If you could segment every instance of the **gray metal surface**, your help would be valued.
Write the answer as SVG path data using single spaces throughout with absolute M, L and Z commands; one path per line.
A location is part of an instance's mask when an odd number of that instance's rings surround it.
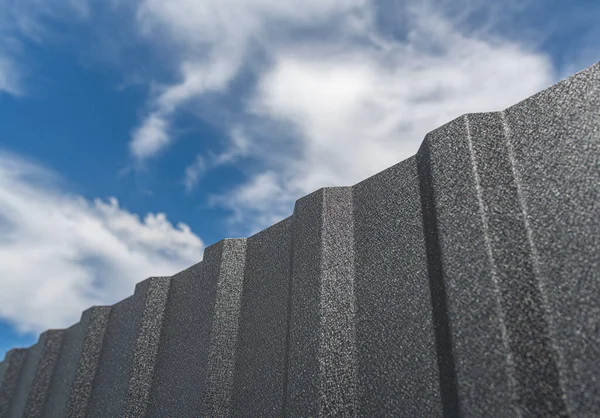
M 135 295 L 110 307 L 94 307 L 84 313 L 80 322 L 65 330 L 48 330 L 32 348 L 11 350 L 0 365 L 0 417 L 60 417 L 333 416 L 497 416 L 600 416 L 600 79 L 600 64 L 595 65 L 502 112 L 465 115 L 429 133 L 416 155 L 353 186 L 321 189 L 297 201 L 292 216 L 247 239 L 226 239 L 207 248 L 202 262 L 169 278 L 151 278 L 137 285 Z

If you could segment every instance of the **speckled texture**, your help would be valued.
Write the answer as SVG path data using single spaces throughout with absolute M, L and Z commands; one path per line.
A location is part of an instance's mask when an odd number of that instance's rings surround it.
M 436 157 L 448 159 L 450 152 L 456 152 L 465 155 L 470 171 L 469 181 L 454 185 L 440 184 L 439 180 L 452 177 L 437 175 L 435 187 L 441 194 L 450 193 L 472 197 L 452 205 L 453 213 L 471 214 L 471 235 L 480 235 L 483 240 L 479 258 L 471 261 L 481 265 L 478 281 L 485 277 L 490 289 L 488 297 L 496 307 L 496 338 L 502 340 L 504 355 L 496 357 L 496 366 L 487 369 L 486 381 L 497 381 L 504 386 L 515 412 L 530 416 L 561 416 L 566 414 L 558 379 L 555 354 L 549 341 L 548 328 L 532 262 L 532 248 L 527 236 L 527 229 L 510 158 L 503 113 L 468 114 L 453 123 L 459 125 L 453 136 L 443 136 L 443 131 L 428 137 L 428 143 Z M 487 413 L 502 414 L 506 409 L 506 402 L 481 405 L 486 396 L 478 395 L 475 401 L 481 404 L 474 407 L 472 399 L 463 399 L 465 415 Z M 459 378 L 463 387 L 468 380 L 473 380 L 472 386 L 481 386 L 481 372 L 477 372 L 475 377 Z M 453 304 L 463 296 L 453 294 L 449 303 Z M 456 241 L 452 235 L 457 229 L 449 229 L 449 240 Z M 471 188 L 471 192 L 459 193 L 460 188 Z M 504 373 L 490 374 L 495 369 L 504 369 Z M 446 270 L 444 280 L 453 281 Z M 459 269 L 464 274 L 467 270 L 463 264 Z M 472 346 L 467 346 L 470 355 L 474 353 Z M 447 151 L 441 156 L 440 147 Z M 445 213 L 439 220 L 445 222 Z M 439 260 L 446 260 L 443 253 Z M 467 329 L 455 325 L 456 329 Z M 430 154 L 423 157 L 431 159 Z
M 440 416 L 442 412 L 437 358 L 426 250 L 422 220 L 420 191 L 415 159 L 410 158 L 354 186 L 354 229 L 356 261 L 356 323 L 358 363 L 358 410 L 360 416 Z
M 30 418 L 34 418 L 41 417 L 48 392 L 49 384 L 54 373 L 62 345 L 64 334 L 64 330 L 50 330 L 41 334 L 40 339 L 40 344 L 42 344 L 42 354 L 37 366 L 32 384 L 24 410 L 23 416 Z
M 56 366 L 56 370 L 51 380 L 46 401 L 44 408 L 43 417 L 65 417 L 67 405 L 72 384 L 74 379 L 84 340 L 86 325 L 79 322 L 64 330 L 63 342 Z
M 95 306 L 83 312 L 81 323 L 85 329 L 85 335 L 83 341 L 75 375 L 70 389 L 69 400 L 67 407 L 66 414 L 69 418 L 74 418 L 85 417 L 87 412 L 89 398 L 96 373 L 105 333 L 110 313 L 111 306 Z
M 171 277 L 170 292 L 163 319 L 163 326 L 161 340 L 156 361 L 154 379 L 150 394 L 147 415 L 152 417 L 197 416 L 202 404 L 202 391 L 205 380 L 206 364 L 214 306 L 216 287 L 216 280 L 210 280 L 219 264 L 213 263 L 219 244 L 206 248 L 203 261 Z
M 429 133 L 415 157 L 406 160 L 354 186 L 322 189 L 297 201 L 293 216 L 250 238 L 220 241 L 206 249 L 204 261 L 170 278 L 154 278 L 139 284 L 134 297 L 111 307 L 98 307 L 85 312 L 80 322 L 65 330 L 50 331 L 29 349 L 11 350 L 0 366 L 0 416 L 23 416 L 51 416 L 216 416 L 495 416 L 600 416 L 600 102 L 600 64 L 596 65 L 502 112 L 465 115 Z
M 239 334 L 233 389 L 231 411 L 232 416 L 267 417 L 281 417 L 283 413 L 283 393 L 285 376 L 288 299 L 290 271 L 292 217 L 290 217 L 247 239 L 246 262 L 240 315 Z
M 523 413 L 529 416 L 564 416 L 566 412 L 559 385 L 555 354 L 549 342 L 548 329 L 536 276 L 533 267 L 532 243 L 528 239 L 528 232 L 507 145 L 503 113 L 490 113 L 464 116 L 467 129 L 467 139 L 470 143 L 480 198 L 481 212 L 484 220 L 486 245 L 492 264 L 492 273 L 497 279 L 506 332 L 506 337 L 514 365 L 517 401 Z
M 124 403 L 122 416 L 130 418 L 144 416 L 146 411 L 153 381 L 157 353 L 160 344 L 164 313 L 168 298 L 171 281 L 171 277 L 154 277 L 137 284 L 135 294 L 145 295 L 145 304 L 133 355 L 131 372 Z
M 11 401 L 9 410 L 8 411 L 8 416 L 14 417 L 18 417 L 23 415 L 26 402 L 31 390 L 37 367 L 42 355 L 44 346 L 44 339 L 42 335 L 37 343 L 32 346 L 26 351 L 26 355 L 17 384 L 14 390 L 14 395 Z
M 323 193 L 320 280 L 320 312 L 319 381 L 320 386 L 319 409 L 319 416 L 342 416 L 351 417 L 356 415 L 356 386 L 357 374 L 354 283 L 355 277 L 355 264 L 352 189 L 348 187 L 324 188 Z
M 204 403 L 202 412 L 204 416 L 219 417 L 229 416 L 235 361 L 239 322 L 239 316 L 246 255 L 246 239 L 227 239 L 222 242 L 222 251 L 218 278 L 215 311 L 212 326 L 208 359 L 206 381 L 204 389 Z
M 561 383 L 569 413 L 575 416 L 600 415 L 600 303 L 600 64 L 597 64 L 506 110 L 505 114 L 508 142 L 523 209 L 526 216 L 528 237 L 532 246 L 532 260 L 550 327 L 550 333 L 556 353 Z
M 336 416 L 353 416 L 356 412 L 356 368 L 354 314 L 354 263 L 352 193 L 351 188 L 324 188 L 297 203 L 294 215 L 294 254 L 291 310 L 287 414 L 292 415 L 309 415 L 313 409 L 315 415 Z
M 511 377 L 507 365 L 509 351 L 505 343 L 505 328 L 502 318 L 496 280 L 490 273 L 491 265 L 487 250 L 477 188 L 464 118 L 460 117 L 428 134 L 417 155 L 425 229 L 428 235 L 429 274 L 439 289 L 443 288 L 445 295 L 443 302 L 450 339 L 438 338 L 438 351 L 446 352 L 446 361 L 451 363 L 455 376 L 447 372 L 441 374 L 443 383 L 453 389 L 443 392 L 445 410 L 454 408 L 455 412 L 463 416 L 478 417 L 490 414 L 500 417 L 514 417 L 518 413 L 514 408 Z M 445 317 L 441 308 L 440 317 Z
M 443 416 L 456 416 L 460 415 L 458 388 L 454 350 L 452 346 L 452 335 L 449 317 L 447 284 L 444 275 L 444 268 L 440 250 L 440 242 L 437 210 L 433 190 L 433 178 L 431 173 L 428 155 L 428 148 L 424 145 L 416 156 L 416 160 L 420 193 L 423 228 L 427 262 L 427 272 L 429 280 L 432 313 L 440 386 L 440 393 Z
M 98 370 L 90 398 L 89 417 L 121 416 L 128 383 L 132 368 L 134 352 L 145 304 L 146 294 L 139 292 L 132 296 L 113 305 L 105 337 L 104 345 L 99 362 Z
M 319 375 L 320 322 L 320 280 L 323 189 L 297 200 L 294 210 L 292 240 L 292 277 L 289 322 L 288 367 L 284 389 L 285 403 L 284 408 L 286 416 L 318 416 L 320 392 Z
M 13 349 L 6 353 L 4 362 L 5 366 L 0 387 L 0 418 L 4 418 L 9 416 L 9 410 L 12 401 L 15 396 L 15 390 L 17 386 L 25 360 L 27 353 L 27 349 Z
M 6 371 L 7 366 L 7 362 L 3 360 L 3 361 L 0 362 L 0 387 L 1 387 L 5 371 Z
M 429 134 L 418 155 L 431 175 L 443 274 L 448 293 L 448 306 L 460 401 L 460 411 L 463 416 L 565 415 L 588 416 L 598 414 L 599 306 L 598 265 L 599 207 L 599 67 L 596 65 L 503 112 L 463 116 Z

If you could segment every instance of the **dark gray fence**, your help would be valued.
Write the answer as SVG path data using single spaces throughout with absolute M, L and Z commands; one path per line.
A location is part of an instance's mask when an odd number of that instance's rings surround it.
M 292 216 L 247 239 L 226 239 L 206 249 L 203 261 L 170 278 L 156 277 L 139 283 L 133 296 L 112 306 L 93 307 L 84 313 L 80 322 L 67 329 L 46 331 L 34 347 L 11 350 L 0 365 L 0 417 L 50 417 L 309 416 L 600 416 L 600 68 L 598 64 L 502 112 L 465 115 L 428 134 L 417 155 L 351 187 L 324 188 L 298 200 Z

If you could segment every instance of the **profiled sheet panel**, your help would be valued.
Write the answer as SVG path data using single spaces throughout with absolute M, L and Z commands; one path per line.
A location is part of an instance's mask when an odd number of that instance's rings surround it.
M 96 374 L 104 340 L 104 336 L 108 322 L 111 306 L 94 306 L 85 311 L 80 322 L 83 326 L 84 332 L 80 355 L 78 359 L 77 367 L 75 373 L 69 392 L 69 400 L 67 405 L 66 414 L 69 418 L 85 417 L 88 411 L 89 399 Z
M 0 417 L 8 416 L 9 409 L 17 387 L 21 374 L 27 353 L 27 349 L 12 349 L 6 354 L 4 362 L 5 365 L 0 386 Z
M 512 417 L 518 414 L 514 400 L 514 382 L 511 377 L 512 369 L 506 337 L 506 330 L 500 305 L 499 292 L 486 239 L 486 229 L 480 203 L 479 181 L 476 174 L 467 127 L 463 116 L 428 134 L 416 157 L 419 172 L 425 228 L 426 228 L 430 275 L 439 288 L 444 288 L 446 317 L 450 334 L 441 350 L 446 352 L 446 356 L 453 360 L 454 377 L 451 370 L 442 371 L 442 386 L 456 386 L 453 391 L 446 390 L 442 396 L 447 397 L 454 392 L 456 399 L 447 399 L 443 404 L 453 406 L 455 414 L 467 417 L 476 417 L 490 415 L 501 417 Z
M 354 227 L 356 262 L 356 324 L 358 367 L 358 413 L 362 416 L 441 416 L 443 411 L 440 395 L 440 387 L 427 255 L 423 229 L 420 192 L 414 156 L 354 186 Z
M 286 416 L 352 416 L 356 414 L 356 346 L 354 308 L 354 263 L 352 189 L 348 187 L 323 188 L 298 201 L 293 215 L 293 254 L 290 316 L 287 395 L 285 412 Z
M 285 399 L 284 412 L 286 416 L 318 416 L 320 391 L 319 372 L 320 319 L 320 282 L 322 217 L 323 199 L 322 189 L 298 200 L 295 205 L 292 230 L 292 270 L 290 298 L 287 377 L 285 383 Z
M 122 417 L 145 417 L 155 372 L 156 359 L 161 340 L 163 325 L 164 314 L 169 295 L 171 277 L 152 277 L 136 285 L 135 295 L 144 301 L 143 314 L 136 335 L 136 340 L 133 354 L 131 371 L 128 382 L 124 403 Z
M 323 189 L 323 215 L 321 239 L 320 306 L 321 322 L 320 326 L 319 359 L 320 364 L 319 377 L 320 392 L 319 403 L 319 416 L 355 416 L 357 412 L 356 397 L 357 372 L 354 286 L 355 278 L 355 261 L 352 187 L 332 187 Z
M 237 317 L 240 308 L 233 305 L 238 296 L 226 290 L 238 291 L 236 282 L 238 273 L 240 285 L 243 278 L 243 254 L 234 242 L 245 240 L 223 240 L 206 248 L 202 263 L 174 276 L 172 280 L 169 301 L 166 308 L 162 334 L 148 410 L 148 416 L 185 416 L 210 415 L 213 411 L 228 407 L 237 337 Z M 223 356 L 215 359 L 216 347 L 223 348 Z M 222 375 L 217 375 L 222 365 Z
M 148 404 L 147 415 L 151 417 L 180 416 L 193 416 L 201 410 L 202 395 L 214 308 L 216 281 L 210 280 L 212 270 L 217 269 L 219 264 L 207 262 L 209 252 L 218 250 L 213 246 L 206 248 L 203 261 L 173 276 L 171 280 L 170 296 L 166 306 L 160 345 L 155 366 L 155 375 Z
M 233 389 L 231 416 L 248 416 L 281 417 L 283 412 L 283 396 L 286 361 L 286 341 L 290 269 L 292 217 L 290 217 L 247 239 L 246 262 L 240 316 L 239 333 Z
M 206 376 L 207 376 L 203 392 L 203 409 L 199 412 L 204 416 L 229 416 L 230 412 L 235 363 L 239 326 L 240 309 L 246 257 L 246 238 L 226 239 L 221 242 L 222 251 L 217 281 L 217 293 L 215 303 L 215 312 L 212 326 Z
M 350 188 L 324 188 L 297 201 L 294 216 L 249 239 L 224 240 L 206 249 L 206 260 L 166 281 L 142 282 L 134 296 L 136 316 L 129 313 L 128 303 L 117 304 L 111 314 L 124 317 L 108 321 L 110 307 L 97 307 L 85 312 L 79 324 L 57 332 L 56 344 L 11 350 L 0 366 L 0 417 L 15 415 L 42 416 L 258 416 L 599 416 L 600 403 L 600 65 L 596 65 L 502 112 L 465 115 L 428 134 L 417 155 Z M 115 339 L 109 344 L 104 334 L 107 324 Z
M 2 383 L 7 364 L 5 360 L 4 359 L 1 363 L 0 361 L 0 385 L 1 387 Z
M 4 378 L 4 374 L 6 370 L 7 364 L 7 363 L 4 359 L 1 363 L 0 361 L 0 387 L 2 384 L 2 382 Z
M 44 339 L 46 338 L 40 335 L 38 342 L 32 346 L 26 349 L 26 354 L 21 371 L 21 375 L 15 388 L 14 395 L 11 401 L 10 407 L 8 411 L 8 416 L 18 417 L 23 415 L 26 403 L 32 388 L 33 383 L 38 365 L 43 353 L 43 349 L 45 344 Z
M 469 138 L 472 145 L 472 153 L 479 180 L 480 199 L 486 226 L 487 243 L 493 262 L 495 275 L 498 285 L 508 345 L 514 365 L 513 374 L 516 386 L 517 405 L 525 415 L 542 416 L 563 416 L 567 414 L 559 382 L 555 351 L 550 340 L 545 310 L 539 288 L 539 278 L 535 272 L 533 249 L 528 239 L 526 218 L 521 202 L 509 151 L 503 112 L 465 115 Z
M 50 384 L 47 401 L 45 403 L 43 416 L 52 417 L 65 417 L 70 391 L 75 375 L 82 348 L 85 328 L 85 324 L 79 322 L 65 330 L 63 345 L 57 362 L 56 369 Z
M 533 250 L 534 266 L 546 307 L 553 343 L 557 351 L 561 387 L 565 390 L 567 407 L 570 413 L 577 416 L 597 415 L 600 408 L 600 261 L 600 63 L 591 67 L 528 99 L 507 109 L 504 113 L 510 156 L 513 162 L 522 205 L 527 221 L 527 234 Z
M 62 346 L 64 335 L 64 330 L 50 330 L 45 332 L 40 336 L 44 343 L 43 352 L 37 368 L 31 390 L 29 394 L 23 415 L 29 418 L 36 418 L 42 416 L 44 405 L 47 399 L 50 382 L 55 371 L 58 359 Z
M 90 398 L 90 417 L 121 416 L 123 409 L 123 404 L 131 371 L 135 344 L 145 303 L 145 295 L 136 294 L 114 305 L 107 329 L 103 351 L 100 360 L 99 369 Z

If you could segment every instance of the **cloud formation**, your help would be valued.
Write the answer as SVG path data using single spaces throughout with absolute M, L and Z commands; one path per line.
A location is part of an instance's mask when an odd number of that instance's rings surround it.
M 274 2 L 262 0 L 208 0 L 200 2 L 188 0 L 177 0 L 168 2 L 153 0 L 145 0 L 140 3 L 136 16 L 140 31 L 151 42 L 159 38 L 171 47 L 174 58 L 180 60 L 177 66 L 179 82 L 161 86 L 149 105 L 150 111 L 135 131 L 130 146 L 132 154 L 139 160 L 150 158 L 174 140 L 169 131 L 174 113 L 182 106 L 206 93 L 225 90 L 247 61 L 250 48 L 270 36 L 269 27 L 291 27 L 314 26 L 338 15 L 344 15 L 363 6 L 365 2 L 361 0 L 342 1 L 338 0 L 307 0 L 299 7 L 293 1 Z
M 131 18 L 130 42 L 149 45 L 154 58 L 168 62 L 160 76 L 150 67 L 142 79 L 150 88 L 150 96 L 139 124 L 132 127 L 129 153 L 138 163 L 157 157 L 177 139 L 177 115 L 184 111 L 209 121 L 227 136 L 219 151 L 207 150 L 190 158 L 187 167 L 182 168 L 182 189 L 191 194 L 201 181 L 210 181 L 213 169 L 233 164 L 246 178 L 238 184 L 222 182 L 222 191 L 201 198 L 210 204 L 230 210 L 230 234 L 249 235 L 291 214 L 294 200 L 323 186 L 350 185 L 413 154 L 427 132 L 464 113 L 497 110 L 517 102 L 557 80 L 548 56 L 514 40 L 465 27 L 465 16 L 449 11 L 450 2 L 338 0 L 306 0 L 299 8 L 296 2 L 261 0 L 142 0 L 126 4 L 116 0 L 107 3 L 69 0 L 60 14 L 34 1 L 1 0 L 16 18 L 0 20 L 0 33 L 10 27 L 37 43 L 50 35 L 42 21 L 72 19 L 93 26 L 97 8 L 109 8 L 123 22 Z M 46 169 L 8 154 L 0 155 L 0 269 L 7 279 L 0 281 L 0 315 L 25 331 L 65 325 L 76 320 L 81 311 L 92 304 L 110 303 L 131 293 L 134 283 L 150 275 L 172 274 L 199 260 L 204 243 L 184 225 L 173 226 L 163 214 L 149 214 L 142 220 L 121 207 L 115 199 L 90 201 L 64 192 Z M 21 89 L 20 71 L 12 55 L 0 56 L 0 90 L 17 95 Z M 475 0 L 464 0 L 451 8 L 464 12 L 482 5 Z M 231 87 L 243 78 L 243 92 Z
M 261 0 L 199 3 L 179 0 L 166 3 L 148 0 L 139 7 L 138 21 L 148 36 L 166 36 L 181 58 L 181 82 L 167 86 L 152 100 L 156 109 L 141 124 L 146 127 L 157 114 L 166 121 L 161 135 L 170 139 L 161 143 L 166 147 L 173 139 L 168 133 L 171 118 L 181 107 L 194 108 L 209 90 L 227 96 L 230 83 L 241 74 L 252 74 L 253 78 L 240 110 L 220 125 L 227 132 L 232 122 L 246 137 L 246 151 L 234 159 L 215 164 L 207 151 L 186 168 L 185 188 L 189 193 L 202 178 L 210 182 L 210 170 L 218 165 L 233 164 L 243 168 L 251 161 L 246 181 L 209 198 L 209 202 L 231 210 L 232 233 L 252 233 L 291 213 L 294 200 L 323 186 L 352 184 L 414 154 L 427 132 L 465 113 L 499 110 L 524 98 L 557 81 L 549 57 L 511 39 L 504 39 L 481 30 L 467 30 L 461 27 L 469 10 L 480 10 L 482 5 L 474 1 L 463 1 L 460 9 L 443 2 L 402 1 L 382 12 L 382 2 L 309 1 L 300 9 L 291 2 L 266 3 Z M 145 158 L 158 151 L 152 144 L 152 135 L 148 135 Z M 212 118 L 206 104 L 197 106 L 199 117 Z M 233 140 L 223 144 L 223 154 L 229 154 L 236 145 Z M 397 25 L 382 25 L 381 14 L 393 15 L 388 20 Z M 261 51 L 262 59 L 258 64 L 252 52 Z M 132 144 L 143 142 L 135 135 Z
M 62 7 L 63 17 L 47 7 L 34 8 L 35 1 L 0 0 L 8 3 L 16 16 L 12 24 L 30 39 L 41 39 L 49 33 L 41 21 L 71 19 L 92 26 L 99 10 L 108 10 L 128 27 L 129 43 L 149 46 L 152 59 L 168 63 L 158 70 L 150 66 L 140 80 L 149 85 L 150 96 L 137 126 L 133 126 L 128 150 L 137 163 L 160 157 L 181 131 L 177 118 L 182 112 L 195 115 L 230 136 L 216 152 L 207 150 L 189 160 L 181 175 L 184 192 L 191 194 L 200 181 L 210 181 L 215 167 L 233 165 L 247 176 L 241 184 L 227 184 L 221 192 L 201 199 L 231 210 L 231 234 L 251 233 L 292 212 L 293 200 L 322 186 L 351 184 L 410 156 L 428 131 L 464 113 L 495 110 L 513 104 L 557 80 L 548 56 L 531 48 L 521 41 L 487 30 L 496 21 L 505 21 L 525 6 L 510 0 L 502 8 L 475 0 L 446 1 L 306 0 L 300 8 L 292 1 L 273 2 L 265 0 L 171 0 L 140 0 L 132 3 L 71 0 Z M 0 89 L 14 89 L 15 70 L 4 70 L 0 59 Z M 469 19 L 472 14 L 488 17 L 479 23 Z M 231 87 L 243 79 L 244 90 Z M 110 45 L 120 44 L 116 37 Z
M 289 154 L 284 163 L 269 161 L 270 169 L 276 167 L 285 190 L 296 191 L 296 196 L 312 192 L 322 186 L 351 185 L 414 154 L 427 132 L 465 113 L 500 110 L 527 97 L 552 83 L 553 77 L 552 68 L 547 58 L 507 42 L 494 44 L 462 36 L 442 21 L 434 23 L 437 33 L 427 29 L 430 25 L 416 28 L 410 35 L 413 41 L 399 42 L 380 40 L 383 48 L 359 47 L 337 50 L 334 45 L 310 45 L 280 53 L 272 67 L 262 75 L 248 111 L 276 122 L 288 124 L 296 134 L 292 139 L 300 143 L 299 152 Z M 258 149 L 258 153 L 273 153 L 273 143 Z M 255 188 L 253 178 L 246 187 Z
M 0 93 L 3 92 L 13 95 L 18 96 L 21 92 L 21 88 L 20 84 L 19 75 L 12 60 L 7 56 L 0 56 Z
M 23 52 L 25 44 L 30 43 L 41 45 L 45 42 L 56 38 L 57 32 L 50 29 L 50 22 L 54 23 L 58 22 L 66 24 L 71 24 L 87 20 L 90 16 L 90 10 L 91 6 L 88 0 L 66 0 L 58 2 L 48 2 L 36 0 L 0 0 L 0 91 L 16 96 L 20 96 L 28 92 L 24 74 L 29 75 L 28 60 Z
M 21 332 L 37 332 L 49 328 L 65 327 L 79 320 L 82 311 L 93 305 L 110 304 L 131 294 L 136 283 L 148 277 L 174 274 L 201 260 L 204 244 L 185 224 L 172 225 L 164 213 L 149 213 L 142 219 L 121 207 L 115 198 L 89 200 L 81 196 L 66 193 L 60 186 L 60 178 L 53 172 L 13 154 L 2 152 L 0 156 L 0 273 L 0 317 L 15 325 Z

